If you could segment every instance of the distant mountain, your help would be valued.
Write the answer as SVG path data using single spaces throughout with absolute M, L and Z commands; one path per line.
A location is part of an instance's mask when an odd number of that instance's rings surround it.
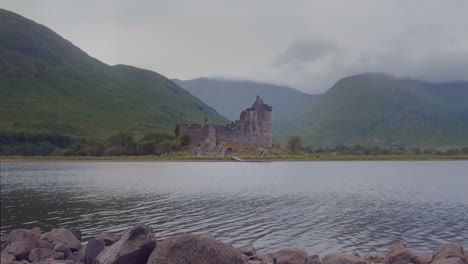
M 289 136 L 297 135 L 302 138 L 304 145 L 323 146 L 350 145 L 357 144 L 396 147 L 400 146 L 441 147 L 468 145 L 468 82 L 432 83 L 407 79 L 399 79 L 380 73 L 369 73 L 343 78 L 324 94 L 318 95 L 305 94 L 292 88 L 246 81 L 222 80 L 203 78 L 185 81 L 175 80 L 175 82 L 202 100 L 211 105 L 221 113 L 231 119 L 237 119 L 241 110 L 248 106 L 257 94 L 263 96 L 265 102 L 273 106 L 273 141 L 285 143 Z
M 104 138 L 119 130 L 128 130 L 139 134 L 152 131 L 173 132 L 179 111 L 183 113 L 184 119 L 190 122 L 201 122 L 206 115 L 211 122 L 224 123 L 228 121 L 213 109 L 165 77 L 157 73 L 125 65 L 109 66 L 90 56 L 48 28 L 9 11 L 0 8 L 0 130 L 46 132 L 56 132 L 87 137 Z
M 189 80 L 183 80 L 173 79 L 174 82 L 188 91 L 193 95 L 199 98 L 206 103 L 218 110 L 219 113 L 231 120 L 239 119 L 240 112 L 250 106 L 255 100 L 257 94 L 263 99 L 265 103 L 273 107 L 273 122 L 284 122 L 295 116 L 317 97 L 316 95 L 307 94 L 289 87 L 250 81 L 231 80 L 204 78 Z
M 290 120 L 284 127 L 280 128 L 283 138 L 289 134 L 300 135 L 306 143 L 318 146 L 348 145 L 355 144 L 390 146 L 398 146 L 443 147 L 468 145 L 468 82 L 432 83 L 407 79 L 398 79 L 382 74 L 364 74 L 344 78 L 337 82 L 334 86 L 312 103 L 300 114 Z

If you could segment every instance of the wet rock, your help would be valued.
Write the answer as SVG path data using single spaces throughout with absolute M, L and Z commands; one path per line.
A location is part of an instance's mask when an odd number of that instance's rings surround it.
M 9 264 L 15 261 L 16 259 L 15 255 L 7 253 L 1 254 L 0 255 L 0 263 L 3 264 Z
M 81 242 L 77 239 L 73 233 L 67 229 L 63 228 L 55 228 L 50 231 L 50 232 L 43 234 L 43 238 L 51 242 L 55 245 L 59 243 L 63 243 L 67 244 L 69 248 L 73 251 L 78 251 L 81 247 Z
M 104 242 L 100 240 L 93 239 L 89 241 L 88 241 L 86 249 L 84 256 L 85 262 L 87 264 L 92 264 L 93 260 L 105 249 L 105 244 Z
M 277 254 L 276 264 L 306 264 L 307 260 L 307 253 L 304 251 L 299 249 L 293 248 L 286 248 L 276 252 Z
M 71 227 L 67 229 L 77 238 L 77 239 L 81 241 L 82 237 L 82 231 L 79 229 L 75 227 Z
M 15 255 L 17 259 L 21 260 L 27 258 L 31 250 L 39 246 L 38 242 L 39 238 L 36 234 L 28 230 L 24 229 L 18 229 L 10 232 L 9 237 L 9 242 L 4 251 L 11 254 Z
M 249 257 L 256 255 L 256 248 L 251 245 L 245 245 L 247 246 L 240 247 L 238 248 L 241 254 L 243 254 Z
M 322 264 L 322 260 L 321 262 L 319 255 L 310 255 L 312 256 L 308 256 L 307 261 L 306 263 L 309 264 Z
M 401 260 L 405 260 L 410 263 L 414 263 L 416 258 L 416 256 L 408 249 L 404 243 L 400 242 L 391 246 L 384 260 L 384 264 L 392 264 Z
M 8 244 L 10 240 L 10 236 L 6 234 L 2 233 L 0 233 L 0 252 L 4 250 Z
M 54 251 L 58 252 L 63 253 L 63 259 L 66 259 L 70 258 L 72 254 L 71 250 L 67 244 L 63 243 L 57 243 L 53 249 Z
M 238 264 L 247 264 L 248 262 L 245 258 L 246 256 L 241 254 L 236 248 L 228 244 L 223 243 L 215 239 L 210 234 L 202 234 L 198 235 L 194 234 L 182 234 L 165 239 L 161 242 L 159 242 L 157 246 L 150 256 L 148 260 L 147 264 L 177 264 L 181 263 L 200 264 L 217 264 L 221 263 Z
M 446 258 L 434 260 L 431 264 L 464 264 L 463 260 L 458 257 L 453 257 L 451 258 Z
M 464 262 L 468 262 L 464 255 L 463 247 L 457 244 L 453 244 L 449 243 L 448 244 L 444 244 L 435 249 L 432 256 L 434 261 L 442 259 L 458 257 L 459 258 Z
M 251 257 L 250 258 L 251 260 L 260 261 L 264 264 L 274 264 L 277 257 L 276 253 L 268 253 L 264 254 L 258 254 Z
M 430 264 L 432 261 L 433 260 L 432 255 L 427 254 L 424 254 L 420 255 L 416 258 L 415 263 L 418 264 Z
M 63 253 L 57 252 L 53 250 L 45 248 L 35 248 L 29 253 L 28 260 L 32 262 L 39 262 L 46 259 L 63 259 L 64 256 Z
M 126 230 L 123 234 L 121 239 L 100 253 L 95 259 L 95 264 L 133 264 L 146 263 L 148 257 L 156 246 L 156 238 L 152 228 L 144 224 L 140 224 Z
M 108 234 L 106 235 L 99 235 L 94 238 L 94 239 L 103 241 L 104 242 L 106 247 L 110 246 L 119 240 L 121 236 L 121 234 Z
M 73 252 L 69 259 L 74 261 L 76 263 L 85 263 L 85 252 L 86 248 L 81 248 L 79 251 Z
M 333 254 L 329 254 L 325 256 L 321 259 L 324 264 L 366 264 L 366 260 L 360 257 L 349 254 L 339 253 L 335 253 Z

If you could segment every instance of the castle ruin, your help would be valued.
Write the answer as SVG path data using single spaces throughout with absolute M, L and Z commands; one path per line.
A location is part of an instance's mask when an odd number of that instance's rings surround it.
M 265 147 L 272 147 L 272 124 L 271 117 L 272 107 L 266 104 L 257 96 L 255 103 L 249 108 L 241 112 L 239 120 L 234 121 L 229 124 L 225 125 L 208 124 L 206 117 L 204 124 L 184 124 L 182 118 L 181 114 L 179 114 L 179 119 L 175 129 L 175 135 L 177 138 L 185 134 L 189 135 L 190 144 L 198 146 L 203 150 L 208 151 L 212 150 L 221 142 L 229 142 L 241 145 L 245 145 Z

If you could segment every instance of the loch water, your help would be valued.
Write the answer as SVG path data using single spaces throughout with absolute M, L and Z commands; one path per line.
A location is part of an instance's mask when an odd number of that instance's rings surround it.
M 452 242 L 468 247 L 468 161 L 344 161 L 322 162 L 308 162 L 0 162 L 1 212 L 1 230 L 6 232 L 13 229 L 39 226 L 43 231 L 55 227 L 76 226 L 83 231 L 85 240 L 99 234 L 119 232 L 136 223 L 146 223 L 153 227 L 158 238 L 186 232 L 209 232 L 216 238 L 237 246 L 252 244 L 261 252 L 270 252 L 287 247 L 303 248 L 310 254 L 323 254 L 336 252 L 384 255 L 391 244 L 402 240 L 416 253 L 429 253 L 441 243 Z

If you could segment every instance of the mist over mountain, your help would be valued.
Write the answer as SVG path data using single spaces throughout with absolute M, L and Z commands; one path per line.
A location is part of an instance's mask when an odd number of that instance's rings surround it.
M 224 123 L 228 121 L 210 107 L 165 77 L 155 72 L 124 65 L 109 66 L 90 56 L 48 28 L 7 10 L 0 9 L 0 130 L 10 131 L 55 132 L 71 135 L 95 138 L 103 138 L 122 130 L 135 132 L 137 134 L 153 131 L 172 132 L 179 112 L 183 112 L 185 120 L 189 122 L 201 122 L 206 115 L 214 123 Z

